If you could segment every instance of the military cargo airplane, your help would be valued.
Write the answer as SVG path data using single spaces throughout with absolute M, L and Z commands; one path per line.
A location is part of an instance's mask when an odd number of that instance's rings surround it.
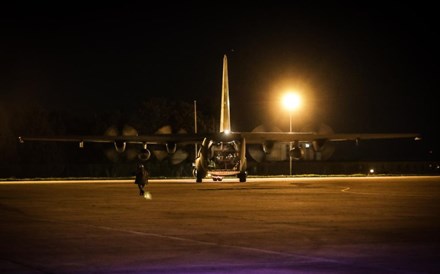
M 248 144 L 258 145 L 264 153 L 269 153 L 275 142 L 289 144 L 289 156 L 296 160 L 301 159 L 304 153 L 301 143 L 312 144 L 314 150 L 319 152 L 325 143 L 336 141 L 357 141 L 370 139 L 385 139 L 408 138 L 420 139 L 419 134 L 413 133 L 358 133 L 338 134 L 332 133 L 324 134 L 316 132 L 231 132 L 228 72 L 227 56 L 224 54 L 223 61 L 221 107 L 219 132 L 207 134 L 186 133 L 182 134 L 165 134 L 161 133 L 142 135 L 117 135 L 111 136 L 107 135 L 99 136 L 23 136 L 19 137 L 19 142 L 34 141 L 78 142 L 80 148 L 84 148 L 84 143 L 113 143 L 117 152 L 124 152 L 127 144 L 137 144 L 142 146 L 138 153 L 138 160 L 147 161 L 151 155 L 148 145 L 159 145 L 164 146 L 168 154 L 174 154 L 178 145 L 196 144 L 199 148 L 193 166 L 193 174 L 197 183 L 201 183 L 203 179 L 210 175 L 214 181 L 221 181 L 224 176 L 236 176 L 240 182 L 246 182 L 247 176 L 247 168 L 246 149 Z

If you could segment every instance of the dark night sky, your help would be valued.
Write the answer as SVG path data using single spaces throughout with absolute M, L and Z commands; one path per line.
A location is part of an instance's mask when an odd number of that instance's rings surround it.
M 38 102 L 50 108 L 65 108 L 74 110 L 120 108 L 132 107 L 137 101 L 156 96 L 173 97 L 191 102 L 196 99 L 201 109 L 216 109 L 220 101 L 222 56 L 228 53 L 233 130 L 251 130 L 263 121 L 272 122 L 284 129 L 288 129 L 288 116 L 278 105 L 278 94 L 289 84 L 299 88 L 306 98 L 304 109 L 295 114 L 295 130 L 309 122 L 325 122 L 337 132 L 419 132 L 429 139 L 435 140 L 439 127 L 436 121 L 439 114 L 436 101 L 438 55 L 437 28 L 434 24 L 435 9 L 433 5 L 414 5 L 399 3 L 393 5 L 329 4 L 328 5 L 281 2 L 268 4 L 174 4 L 164 5 L 133 2 L 129 4 L 82 4 L 76 2 L 53 5 L 41 4 L 2 7 L 0 19 L 1 39 L 0 48 L 1 100 L 13 103 L 24 98 Z

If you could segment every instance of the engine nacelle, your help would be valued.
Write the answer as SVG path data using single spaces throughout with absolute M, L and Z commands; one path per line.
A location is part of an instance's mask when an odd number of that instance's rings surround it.
M 264 153 L 266 154 L 270 154 L 271 153 L 274 146 L 274 142 L 266 142 L 262 144 L 262 148 Z
M 138 159 L 142 161 L 146 161 L 149 160 L 150 156 L 151 156 L 151 152 L 148 149 L 144 148 L 142 149 L 141 150 L 138 155 Z
M 121 141 L 118 140 L 114 141 L 114 146 L 117 152 L 121 153 L 125 151 L 126 147 L 126 143 L 125 141 Z
M 166 143 L 166 149 L 168 154 L 174 154 L 176 152 L 177 148 L 177 144 L 175 143 Z
M 317 139 L 319 140 L 314 140 L 312 143 L 313 147 L 315 151 L 321 151 L 322 148 L 327 141 L 326 139 Z
M 294 160 L 298 160 L 302 159 L 303 155 L 304 155 L 304 151 L 299 147 L 297 146 L 293 146 L 295 147 L 291 147 L 293 148 L 289 150 L 289 156 L 293 158 Z

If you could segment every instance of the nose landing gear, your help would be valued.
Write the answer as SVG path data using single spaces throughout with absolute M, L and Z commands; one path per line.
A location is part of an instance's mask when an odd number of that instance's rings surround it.
M 214 176 L 212 177 L 213 181 L 222 181 L 223 177 L 219 176 Z

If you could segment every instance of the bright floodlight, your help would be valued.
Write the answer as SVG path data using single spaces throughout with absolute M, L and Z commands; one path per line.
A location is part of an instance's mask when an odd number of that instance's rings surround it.
M 300 105 L 301 101 L 301 99 L 299 95 L 295 93 L 288 93 L 284 95 L 283 100 L 283 104 L 286 109 L 290 111 L 293 110 L 297 109 Z

